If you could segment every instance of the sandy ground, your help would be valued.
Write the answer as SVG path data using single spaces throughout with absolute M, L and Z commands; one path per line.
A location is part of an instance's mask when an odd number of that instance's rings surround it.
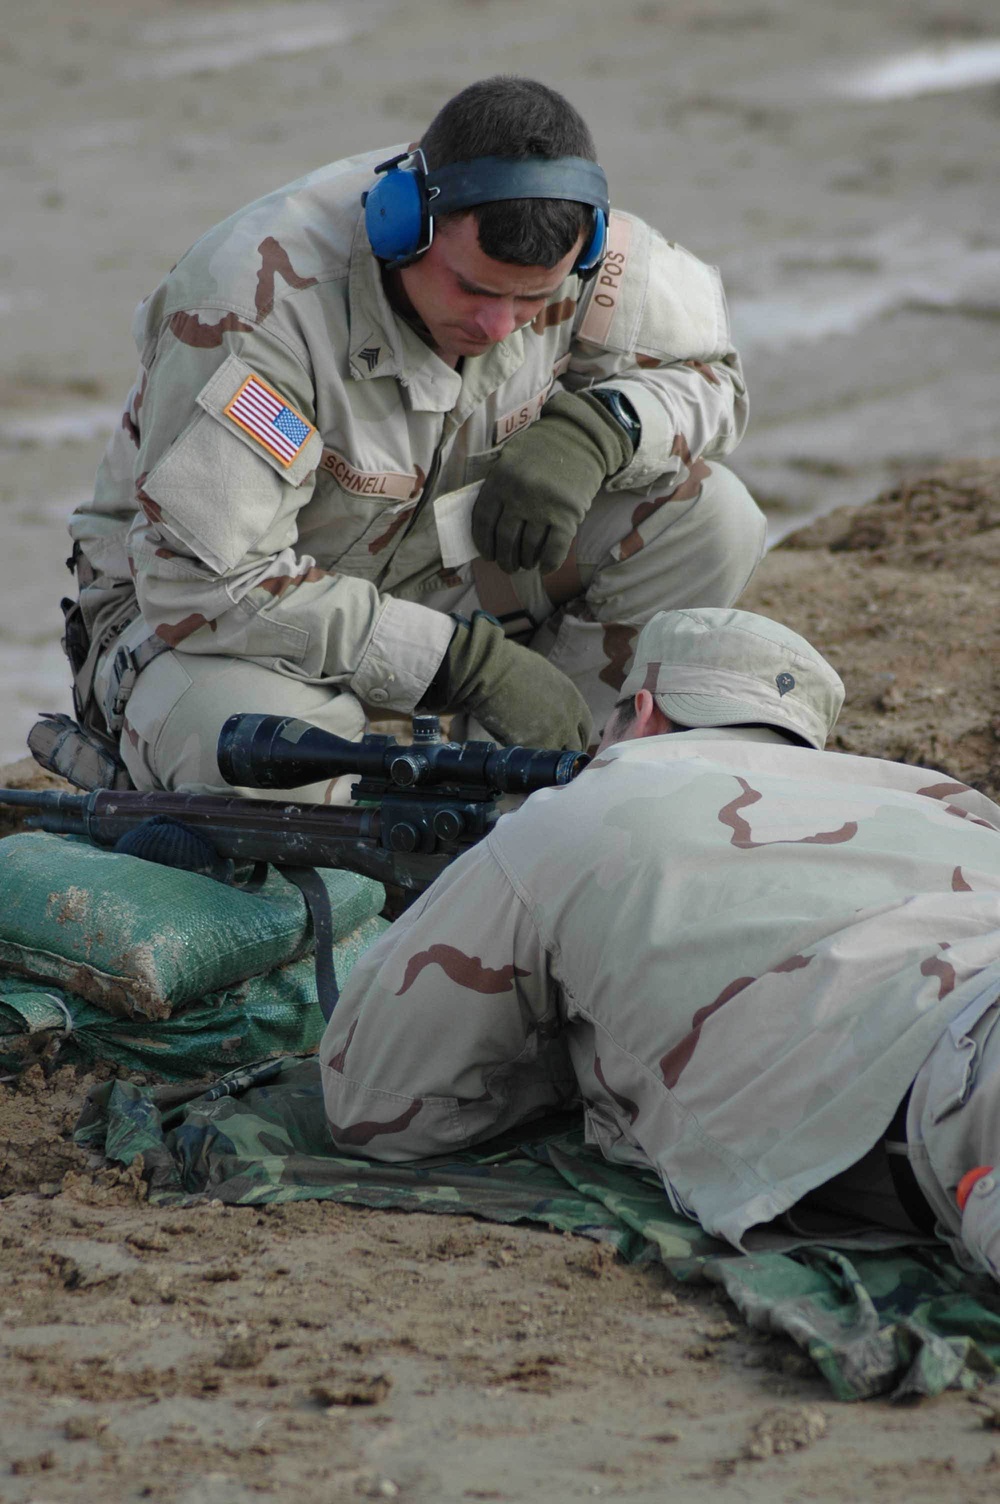
M 776 539 L 822 512 L 890 491 L 860 514 L 835 512 L 770 554 L 744 603 L 790 622 L 828 652 L 849 685 L 838 746 L 930 763 L 1000 794 L 994 582 L 1000 547 L 1000 468 L 981 463 L 995 452 L 999 232 L 996 219 L 996 84 L 951 89 L 985 58 L 999 28 L 989 0 L 546 0 L 293 0 L 217 5 L 198 0 L 35 0 L 6 19 L 0 56 L 0 757 L 17 758 L 36 708 L 67 708 L 56 602 L 66 588 L 64 516 L 84 494 L 133 372 L 130 310 L 189 242 L 230 209 L 324 159 L 415 135 L 440 101 L 468 80 L 499 69 L 537 74 L 570 95 L 591 120 L 616 199 L 723 268 L 753 396 L 752 427 L 734 462 L 768 508 Z M 1000 1490 L 1000 1442 L 989 1411 L 956 1393 L 914 1408 L 837 1405 L 791 1346 L 750 1334 L 709 1292 L 673 1289 L 662 1272 L 621 1267 L 581 1240 L 454 1219 L 310 1205 L 273 1210 L 148 1208 L 140 1181 L 91 1164 L 67 1139 L 87 1083 L 61 1072 L 0 1090 L 0 1500 L 28 1504 L 150 1499 L 167 1504 L 244 1504 L 257 1499 L 574 1500 L 988 1500 Z M 901 84 L 882 65 L 908 59 Z
M 318 1204 L 238 1209 L 212 1204 L 160 1211 L 144 1205 L 141 1176 L 94 1163 L 67 1139 L 88 1082 L 58 1069 L 47 1081 L 36 1064 L 22 1081 L 0 1089 L 0 1500 L 29 1504 L 149 1498 L 167 1504 L 237 1504 L 293 1497 L 307 1504 L 364 1496 L 424 1501 L 625 1499 L 839 1501 L 993 1501 L 1000 1486 L 1000 1410 L 956 1392 L 915 1406 L 834 1404 L 809 1362 L 787 1342 L 752 1334 L 711 1291 L 674 1286 L 662 1270 L 629 1268 L 582 1239 L 425 1214 L 384 1213 Z M 848 751 L 927 761 L 1000 796 L 999 628 L 992 595 L 1000 548 L 1000 463 L 965 462 L 919 475 L 862 509 L 835 513 L 789 538 L 769 555 L 743 603 L 784 618 L 826 647 L 849 687 L 836 745 Z

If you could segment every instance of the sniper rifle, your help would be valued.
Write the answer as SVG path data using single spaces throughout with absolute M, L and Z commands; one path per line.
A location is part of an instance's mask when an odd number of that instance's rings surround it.
M 443 741 L 437 716 L 413 716 L 413 743 L 400 745 L 392 735 L 367 735 L 354 744 L 297 718 L 243 713 L 225 721 L 217 746 L 217 763 L 227 783 L 245 788 L 284 789 L 358 773 L 352 794 L 359 804 L 349 807 L 194 794 L 98 789 L 85 794 L 0 788 L 0 804 L 28 810 L 25 825 L 50 832 L 79 835 L 96 844 L 232 880 L 236 868 L 253 863 L 255 875 L 269 862 L 302 891 L 313 925 L 318 1000 L 328 1019 L 338 998 L 329 895 L 315 868 L 336 867 L 358 872 L 399 888 L 412 900 L 455 858 L 486 835 L 499 817 L 498 798 L 567 784 L 590 760 L 582 753 Z
M 98 846 L 114 848 L 128 834 L 155 817 L 183 825 L 208 841 L 218 857 L 236 863 L 269 862 L 283 868 L 339 867 L 365 874 L 418 894 L 459 854 L 486 835 L 499 817 L 498 800 L 505 794 L 525 795 L 539 789 L 567 784 L 589 761 L 584 753 L 443 741 L 437 716 L 414 715 L 412 744 L 399 744 L 394 736 L 368 735 L 352 743 L 297 718 L 255 714 L 229 716 L 220 733 L 216 758 L 226 783 L 256 789 L 285 789 L 350 774 L 360 775 L 351 792 L 359 803 L 353 807 L 195 794 L 98 789 L 85 794 L 0 788 L 0 804 L 29 810 L 24 823 L 33 828 L 82 836 Z

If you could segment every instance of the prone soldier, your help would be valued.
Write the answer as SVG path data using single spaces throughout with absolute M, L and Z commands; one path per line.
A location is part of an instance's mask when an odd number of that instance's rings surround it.
M 738 609 L 664 612 L 647 623 L 597 758 L 566 788 L 535 793 L 449 868 L 361 959 L 324 1034 L 320 1054 L 330 1131 L 339 1149 L 389 1161 L 452 1153 L 554 1108 L 581 1107 L 589 1139 L 611 1160 L 655 1171 L 673 1208 L 738 1247 L 751 1247 L 761 1226 L 829 1239 L 831 1209 L 878 1230 L 944 1236 L 964 1266 L 1000 1275 L 1000 806 L 938 771 L 822 750 L 844 696 L 839 676 L 805 640 L 771 620 Z

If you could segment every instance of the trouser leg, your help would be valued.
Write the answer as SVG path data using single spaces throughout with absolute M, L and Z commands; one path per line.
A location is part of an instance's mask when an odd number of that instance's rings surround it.
M 995 981 L 988 992 L 972 1002 L 949 1026 L 915 1077 L 907 1120 L 910 1161 L 922 1192 L 938 1218 L 938 1231 L 947 1239 L 961 1264 L 1000 1277 L 1000 1009 Z M 958 1188 L 966 1173 L 981 1166 L 997 1168 L 975 1181 L 962 1210 L 958 1204 Z
M 453 584 L 396 593 L 442 611 L 467 615 L 482 608 L 501 618 L 509 635 L 539 651 L 574 680 L 590 707 L 598 730 L 610 714 L 628 670 L 639 629 L 657 611 L 688 606 L 724 606 L 734 603 L 753 573 L 765 547 L 766 521 L 740 480 L 720 465 L 703 465 L 696 481 L 688 480 L 668 494 L 601 492 L 595 500 L 562 567 L 543 577 L 537 570 L 506 575 L 495 565 L 479 558 L 455 573 Z M 214 756 L 220 729 L 230 713 L 249 712 L 298 716 L 348 739 L 359 739 L 365 728 L 365 710 L 355 696 L 334 686 L 293 678 L 236 658 L 166 652 L 143 669 L 129 698 L 120 753 L 138 789 L 228 792 Z M 322 780 L 294 793 L 307 802 L 341 802 L 348 797 L 349 780 Z M 458 736 L 484 736 L 482 729 L 460 717 L 453 731 Z M 274 796 L 244 788 L 249 797 Z
M 127 704 L 120 744 L 122 756 L 138 790 L 162 789 L 198 793 L 239 793 L 252 798 L 272 799 L 279 796 L 274 790 L 234 789 L 225 783 L 218 768 L 216 749 L 221 728 L 230 715 L 247 712 L 295 716 L 349 740 L 357 740 L 365 730 L 365 712 L 356 697 L 329 685 L 294 679 L 242 660 L 226 657 L 185 655 L 170 651 L 155 659 L 141 672 Z M 353 777 L 339 778 L 325 778 L 287 792 L 302 802 L 346 803 Z
M 605 724 L 630 666 L 638 630 L 658 611 L 685 607 L 733 605 L 754 572 L 765 548 L 766 520 L 746 489 L 733 473 L 713 463 L 692 491 L 685 485 L 666 495 L 600 492 L 578 532 L 569 556 L 559 569 L 543 577 L 537 570 L 505 575 L 497 565 L 478 559 L 457 573 L 454 585 L 420 596 L 423 603 L 466 616 L 479 607 L 502 620 L 507 634 L 539 651 L 572 678 L 590 706 L 597 729 Z

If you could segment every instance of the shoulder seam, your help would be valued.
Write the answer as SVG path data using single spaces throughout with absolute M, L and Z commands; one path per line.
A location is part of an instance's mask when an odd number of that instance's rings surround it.
M 558 945 L 554 942 L 550 945 L 543 936 L 536 917 L 536 906 L 530 893 L 521 881 L 509 868 L 503 857 L 495 830 L 486 837 L 484 844 L 495 862 L 525 913 L 536 935 L 540 949 L 546 954 L 554 958 L 560 954 Z M 564 984 L 560 976 L 560 985 Z
M 193 313 L 208 312 L 225 314 L 230 313 L 253 326 L 253 331 L 273 341 L 287 351 L 306 372 L 310 372 L 310 365 L 293 343 L 274 328 L 267 327 L 267 321 L 258 321 L 255 310 L 248 310 L 234 303 L 203 301 L 179 305 L 163 315 L 157 328 L 156 341 L 157 346 L 172 318 L 181 313 Z M 294 293 L 302 290 L 293 288 Z

